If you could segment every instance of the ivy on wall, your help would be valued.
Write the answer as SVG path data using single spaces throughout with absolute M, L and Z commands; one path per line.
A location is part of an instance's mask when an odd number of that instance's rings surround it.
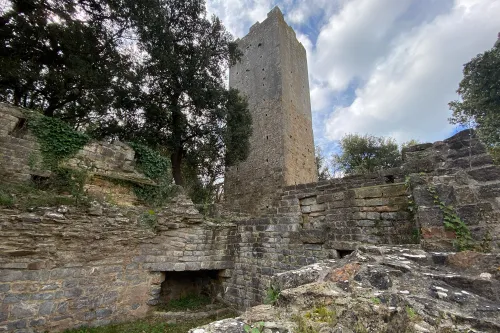
M 166 202 L 175 192 L 173 184 L 172 172 L 170 159 L 162 155 L 157 151 L 139 143 L 128 143 L 134 150 L 137 169 L 147 177 L 156 182 L 157 185 L 134 185 L 134 191 L 138 198 L 150 206 L 160 206 Z
M 37 139 L 39 144 L 44 166 L 51 170 L 57 167 L 60 161 L 72 157 L 90 141 L 90 137 L 83 133 L 76 131 L 67 124 L 56 118 L 47 117 L 36 114 L 28 114 L 28 127 Z
M 56 118 L 47 117 L 33 112 L 26 112 L 27 122 L 27 126 L 31 133 L 35 136 L 40 147 L 39 151 L 41 157 L 42 167 L 52 172 L 52 176 L 47 180 L 42 181 L 36 184 L 41 188 L 54 190 L 58 192 L 69 192 L 73 197 L 77 206 L 84 196 L 84 187 L 87 177 L 87 172 L 82 170 L 75 170 L 63 167 L 59 164 L 64 160 L 72 157 L 90 141 L 90 137 L 83 133 L 76 131 L 67 124 Z M 29 161 L 30 167 L 34 167 L 37 163 L 37 154 L 30 156 Z
M 473 240 L 470 231 L 467 226 L 464 222 L 458 215 L 454 209 L 452 205 L 446 205 L 440 198 L 435 187 L 430 185 L 427 190 L 431 195 L 435 204 L 437 205 L 443 214 L 443 222 L 446 229 L 450 230 L 455 232 L 456 236 L 456 240 L 455 245 L 459 251 L 471 250 L 474 248 L 473 244 Z

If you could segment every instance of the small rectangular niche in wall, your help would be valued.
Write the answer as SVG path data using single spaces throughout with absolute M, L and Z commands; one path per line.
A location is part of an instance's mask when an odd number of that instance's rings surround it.
M 165 279 L 161 284 L 159 304 L 166 304 L 172 300 L 175 300 L 183 298 L 187 296 L 206 296 L 215 298 L 215 296 L 223 291 L 222 288 L 223 270 L 201 270 L 197 271 L 173 271 L 165 272 Z
M 355 251 L 353 250 L 337 250 L 337 251 L 339 258 L 343 258 L 349 255 Z

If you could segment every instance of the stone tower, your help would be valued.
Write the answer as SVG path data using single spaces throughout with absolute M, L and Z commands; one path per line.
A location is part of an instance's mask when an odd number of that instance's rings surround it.
M 225 199 L 229 209 L 252 213 L 264 212 L 268 208 L 272 207 L 275 194 L 281 187 L 289 185 L 317 182 L 317 171 L 315 163 L 306 50 L 297 39 L 294 30 L 285 22 L 282 12 L 276 6 L 263 22 L 254 24 L 247 35 L 237 42 L 243 54 L 240 64 L 230 68 L 229 83 L 230 87 L 238 89 L 248 100 L 253 122 L 253 134 L 250 140 L 250 153 L 247 160 L 228 169 L 225 176 Z

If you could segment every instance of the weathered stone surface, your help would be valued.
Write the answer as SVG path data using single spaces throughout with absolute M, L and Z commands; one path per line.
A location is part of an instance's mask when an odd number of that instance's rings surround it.
M 253 133 L 250 139 L 250 153 L 246 160 L 226 170 L 224 192 L 229 208 L 248 212 L 269 212 L 276 195 L 276 190 L 284 186 L 295 185 L 306 188 L 305 183 L 317 182 L 317 172 L 315 164 L 306 52 L 290 26 L 286 23 L 280 10 L 276 7 L 268 15 L 267 19 L 252 26 L 250 33 L 237 42 L 243 53 L 242 61 L 231 67 L 229 75 L 229 86 L 242 91 L 248 98 L 253 121 Z M 284 213 L 288 210 L 281 207 L 280 211 Z
M 258 306 L 247 311 L 240 317 L 210 324 L 190 331 L 190 333 L 216 332 L 221 333 L 240 333 L 244 324 L 264 323 L 261 332 L 298 332 L 307 327 L 315 332 L 428 332 L 434 333 L 451 331 L 464 332 L 498 332 L 500 328 L 500 300 L 498 299 L 499 281 L 491 278 L 500 256 L 468 253 L 461 256 L 469 258 L 460 268 L 456 269 L 452 266 L 431 264 L 433 254 L 401 247 L 367 247 L 360 249 L 348 258 L 339 260 L 332 264 L 308 266 L 288 273 L 304 276 L 305 272 L 316 271 L 316 281 L 303 280 L 304 284 L 294 286 L 282 291 L 275 306 Z M 325 277 L 331 276 L 335 272 L 350 272 L 343 277 L 332 282 L 325 282 Z M 289 276 L 289 280 L 299 281 L 302 279 Z M 386 266 L 391 261 L 392 267 Z M 273 279 L 279 278 L 276 274 Z

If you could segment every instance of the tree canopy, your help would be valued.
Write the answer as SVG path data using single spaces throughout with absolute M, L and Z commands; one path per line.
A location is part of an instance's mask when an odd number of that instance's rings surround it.
M 39 111 L 48 116 L 58 117 L 97 138 L 104 138 L 143 143 L 170 156 L 174 179 L 177 184 L 184 184 L 183 170 L 190 170 L 202 182 L 212 181 L 223 173 L 224 167 L 245 159 L 248 153 L 251 119 L 246 100 L 234 90 L 227 90 L 225 86 L 225 74 L 228 67 L 238 61 L 241 54 L 231 36 L 217 17 L 208 18 L 204 0 L 12 0 L 10 9 L 3 12 L 0 18 L 0 34 L 5 42 L 0 47 L 0 100 Z
M 475 127 L 481 139 L 492 149 L 496 149 L 500 148 L 500 43 L 497 42 L 493 48 L 478 55 L 464 65 L 463 72 L 464 77 L 460 83 L 457 92 L 460 96 L 460 100 L 456 100 L 449 103 L 453 115 L 450 121 L 455 124 L 460 124 L 469 127 Z
M 401 155 L 399 151 L 398 146 L 394 139 L 390 138 L 378 137 L 370 135 L 346 134 L 340 141 L 341 153 L 334 155 L 332 162 L 336 170 L 340 171 L 347 175 L 372 172 L 386 168 L 397 167 L 401 165 Z

